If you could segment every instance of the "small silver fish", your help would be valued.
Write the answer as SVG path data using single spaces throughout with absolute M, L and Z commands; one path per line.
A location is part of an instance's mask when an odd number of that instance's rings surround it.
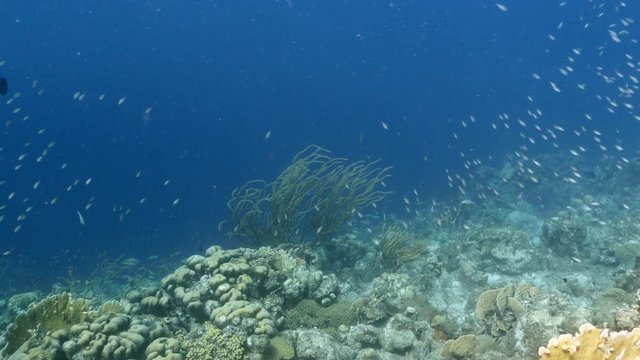
M 85 220 L 83 216 L 80 212 L 81 211 L 76 211 L 78 216 L 79 221 L 82 226 L 85 226 Z

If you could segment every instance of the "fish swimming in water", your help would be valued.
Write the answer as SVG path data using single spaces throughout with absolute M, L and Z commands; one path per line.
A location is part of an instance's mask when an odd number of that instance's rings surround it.
M 0 77 L 0 95 L 6 95 L 8 91 L 8 83 L 6 78 Z

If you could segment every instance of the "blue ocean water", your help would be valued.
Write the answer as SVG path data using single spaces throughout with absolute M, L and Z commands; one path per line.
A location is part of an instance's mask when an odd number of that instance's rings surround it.
M 451 187 L 446 174 L 466 174 L 468 158 L 497 164 L 525 144 L 529 155 L 577 148 L 589 136 L 589 149 L 595 148 L 590 131 L 595 127 L 610 150 L 618 143 L 628 155 L 637 150 L 638 130 L 634 109 L 624 108 L 617 87 L 602 80 L 602 73 L 616 78 L 615 71 L 638 73 L 624 64 L 637 54 L 637 41 L 614 42 L 606 29 L 639 12 L 637 3 L 578 1 L 504 1 L 508 11 L 501 11 L 493 1 L 298 1 L 92 1 L 6 1 L 0 2 L 0 76 L 8 78 L 10 89 L 0 106 L 0 182 L 0 250 L 6 253 L 0 265 L 14 275 L 13 288 L 45 287 L 58 277 L 90 272 L 99 257 L 142 257 L 197 253 L 211 244 L 237 245 L 218 231 L 218 223 L 230 217 L 226 204 L 233 189 L 252 179 L 274 179 L 306 145 L 317 144 L 349 159 L 381 159 L 381 164 L 393 166 L 387 212 L 405 216 L 403 197 L 417 191 L 424 203 L 459 195 L 458 183 Z M 537 123 L 560 134 L 577 130 L 585 135 L 531 143 L 526 140 L 537 131 L 527 111 L 544 113 Z M 618 100 L 620 108 L 613 114 L 599 97 Z M 510 129 L 501 126 L 500 114 L 509 114 Z M 570 64 L 572 73 L 564 77 L 558 70 Z M 554 92 L 549 81 L 563 89 Z M 588 150 L 584 157 L 601 155 Z M 526 119 L 526 125 L 518 125 L 517 118 Z M 585 91 L 575 86 L 587 83 Z

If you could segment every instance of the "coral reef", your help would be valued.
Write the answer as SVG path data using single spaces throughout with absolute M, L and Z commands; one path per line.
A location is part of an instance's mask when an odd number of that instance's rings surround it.
M 541 241 L 559 254 L 567 256 L 578 256 L 580 250 L 582 250 L 587 239 L 587 229 L 586 225 L 578 222 L 570 217 L 566 216 L 554 217 L 544 223 L 542 229 Z
M 99 359 L 127 359 L 144 357 L 148 359 L 242 359 L 245 354 L 265 354 L 270 351 L 269 341 L 277 332 L 277 326 L 284 322 L 284 307 L 288 304 L 296 304 L 304 299 L 319 304 L 331 305 L 338 295 L 337 281 L 334 276 L 324 274 L 302 260 L 292 256 L 287 251 L 265 248 L 223 250 L 219 247 L 210 247 L 205 256 L 194 255 L 188 258 L 183 265 L 161 280 L 160 287 L 149 287 L 129 292 L 125 299 L 106 301 L 94 310 L 86 300 L 76 300 L 67 294 L 54 295 L 29 307 L 27 311 L 19 315 L 3 336 L 2 356 L 15 358 L 40 356 L 44 359 L 54 359 L 59 356 Z M 284 359 L 288 357 L 285 344 L 276 341 L 274 345 Z
M 565 195 L 541 211 L 525 199 L 537 199 L 536 191 L 546 191 L 541 184 L 520 199 L 518 186 L 504 189 L 514 201 L 459 198 L 416 210 L 413 221 L 364 215 L 343 234 L 329 236 L 320 243 L 288 239 L 278 247 L 224 249 L 216 245 L 186 259 L 144 286 L 123 285 L 128 290 L 122 298 L 98 294 L 85 301 L 60 292 L 42 299 L 38 293 L 24 293 L 0 301 L 0 314 L 7 329 L 0 337 L 1 359 L 143 359 L 150 360 L 229 359 L 256 360 L 260 359 L 349 360 L 355 359 L 426 360 L 458 359 L 495 360 L 522 359 L 605 359 L 588 352 L 596 347 L 610 350 L 611 358 L 633 356 L 638 349 L 627 346 L 637 340 L 640 323 L 640 226 L 640 210 L 621 208 L 615 201 L 640 202 L 640 191 L 592 195 L 588 193 Z M 502 180 L 485 167 L 479 181 L 497 184 Z M 504 168 L 508 175 L 520 180 L 521 170 Z M 579 330 L 575 336 L 557 335 Z M 319 150 L 320 159 L 332 160 Z M 295 170 L 305 175 L 304 165 Z M 610 178 L 622 181 L 613 171 Z M 335 166 L 350 166 L 341 160 Z M 105 290 L 110 295 L 114 283 Z
M 207 250 L 206 256 L 193 256 L 187 259 L 185 264 L 162 280 L 162 289 L 156 291 L 155 295 L 144 297 L 140 304 L 170 303 L 196 318 L 211 321 L 219 327 L 234 326 L 240 327 L 249 334 L 271 335 L 275 333 L 276 322 L 282 322 L 282 307 L 285 302 L 297 302 L 307 296 L 323 304 L 331 303 L 337 297 L 337 284 L 334 278 L 310 267 L 304 262 L 290 256 L 283 250 L 274 250 L 263 248 L 257 250 L 247 249 L 224 250 L 214 246 Z

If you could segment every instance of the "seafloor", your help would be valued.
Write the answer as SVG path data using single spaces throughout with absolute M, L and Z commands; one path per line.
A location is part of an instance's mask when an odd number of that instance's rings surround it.
M 416 198 L 406 199 L 409 214 L 366 216 L 347 233 L 322 242 L 275 247 L 225 249 L 215 246 L 185 259 L 180 266 L 156 277 L 162 280 L 132 281 L 117 271 L 132 272 L 125 266 L 110 267 L 87 280 L 56 285 L 49 296 L 39 292 L 16 294 L 0 301 L 0 326 L 6 328 L 0 341 L 4 359 L 451 359 L 539 359 L 538 350 L 559 334 L 574 333 L 585 323 L 613 330 L 631 330 L 640 323 L 638 290 L 640 286 L 640 212 L 635 204 L 640 204 L 640 158 L 620 168 L 605 157 L 598 163 L 570 163 L 561 157 L 540 158 L 544 165 L 533 182 L 518 170 L 517 158 L 510 159 L 500 168 L 483 167 L 475 173 L 464 195 L 448 201 L 422 203 Z M 146 263 L 124 263 L 150 279 L 154 278 Z M 581 175 L 578 181 L 568 181 L 556 169 L 569 169 Z M 476 197 L 490 188 L 498 190 L 498 194 Z

